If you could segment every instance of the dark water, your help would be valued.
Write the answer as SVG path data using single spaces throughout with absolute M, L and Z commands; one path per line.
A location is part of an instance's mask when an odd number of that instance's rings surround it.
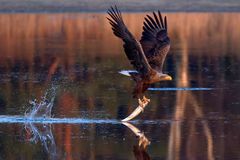
M 143 113 L 131 124 L 121 124 L 119 120 L 124 118 L 134 110 L 137 105 L 137 100 L 132 98 L 131 94 L 134 84 L 129 78 L 119 74 L 119 70 L 132 69 L 124 54 L 121 41 L 114 37 L 106 20 L 104 14 L 0 14 L 0 115 L 15 116 L 24 116 L 31 106 L 28 101 L 35 99 L 39 101 L 46 91 L 55 85 L 57 89 L 52 112 L 53 118 L 68 119 L 70 123 L 14 123 L 0 122 L 0 159 L 62 159 L 73 160 L 78 159 L 85 160 L 121 160 L 138 159 L 135 157 L 149 157 L 154 160 L 165 159 L 195 159 L 199 160 L 208 159 L 240 159 L 240 99 L 240 44 L 239 13 L 167 13 L 169 21 L 169 32 L 171 40 L 171 51 L 167 58 L 164 70 L 173 77 L 173 81 L 154 84 L 151 88 L 169 88 L 192 87 L 214 88 L 210 90 L 177 90 L 159 91 L 155 90 L 147 91 L 146 96 L 152 100 Z M 141 34 L 143 14 L 139 13 L 124 14 L 125 20 L 130 29 L 138 38 Z M 131 129 L 137 128 L 146 136 L 140 140 Z M 89 123 L 71 123 L 72 119 L 85 119 Z M 148 146 L 144 149 L 138 146 L 139 140 Z

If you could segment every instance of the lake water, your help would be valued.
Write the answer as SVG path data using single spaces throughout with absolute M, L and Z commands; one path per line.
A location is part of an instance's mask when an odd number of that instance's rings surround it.
M 99 13 L 29 14 L 0 14 L 0 131 L 0 159 L 6 160 L 19 159 L 29 160 L 33 159 L 100 160 L 115 160 L 150 159 L 154 160 L 167 159 L 172 160 L 193 159 L 200 160 L 207 159 L 211 160 L 216 159 L 240 159 L 240 91 L 240 30 L 239 26 L 240 18 L 240 13 L 163 13 L 168 17 L 169 35 L 171 39 L 171 48 L 164 67 L 164 71 L 173 77 L 173 81 L 154 84 L 151 88 L 212 88 L 212 90 L 148 90 L 145 95 L 152 100 L 142 114 L 129 124 L 123 124 L 119 121 L 130 114 L 137 107 L 137 100 L 132 98 L 132 90 L 135 84 L 130 78 L 117 73 L 121 70 L 132 69 L 122 49 L 122 42 L 114 36 L 106 19 L 107 14 Z M 34 99 L 39 102 L 42 96 L 53 87 L 57 89 L 54 94 L 50 94 L 54 99 L 52 111 L 52 117 L 56 118 L 59 123 L 52 122 L 34 123 L 17 120 L 25 115 L 32 107 L 28 102 Z M 143 18 L 146 13 L 128 13 L 123 15 L 125 21 L 130 30 L 139 40 L 141 35 Z M 142 139 L 138 138 L 132 130 L 144 132 Z M 16 119 L 18 122 L 3 121 L 5 117 Z M 147 148 L 139 147 L 139 141 L 143 142 Z

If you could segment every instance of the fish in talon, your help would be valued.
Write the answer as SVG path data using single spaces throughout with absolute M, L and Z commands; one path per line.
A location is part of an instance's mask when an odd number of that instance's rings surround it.
M 126 122 L 131 120 L 137 116 L 142 112 L 143 112 L 145 107 L 147 106 L 150 101 L 150 100 L 145 101 L 143 102 L 140 98 L 139 100 L 139 105 L 138 106 L 129 116 L 122 120 L 122 122 Z

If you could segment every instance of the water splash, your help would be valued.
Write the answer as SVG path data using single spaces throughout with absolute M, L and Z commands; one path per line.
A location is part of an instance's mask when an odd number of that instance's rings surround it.
M 43 96 L 41 97 L 40 101 L 37 101 L 36 99 L 29 101 L 30 105 L 32 106 L 30 111 L 28 112 L 27 110 L 25 113 L 25 117 L 28 117 L 29 119 L 34 118 L 40 117 L 43 118 L 49 118 L 53 115 L 51 115 L 52 109 L 54 102 L 56 94 L 56 90 L 57 88 L 56 86 L 52 86 L 51 88 L 47 90 Z
M 36 144 L 39 142 L 41 143 L 46 151 L 49 155 L 50 157 L 48 158 L 52 160 L 57 159 L 57 152 L 56 145 L 54 137 L 52 133 L 52 129 L 50 124 L 40 124 L 26 123 L 25 126 L 26 134 L 31 136 L 26 139 L 28 141 Z
M 27 138 L 27 141 L 29 141 L 36 144 L 39 142 L 43 145 L 46 151 L 50 155 L 49 159 L 57 159 L 57 155 L 56 146 L 53 134 L 52 135 L 51 125 L 49 124 L 44 123 L 40 124 L 33 123 L 34 120 L 39 119 L 44 119 L 44 120 L 48 119 L 52 117 L 52 109 L 56 95 L 56 91 L 57 87 L 56 86 L 52 86 L 51 88 L 47 90 L 43 96 L 42 96 L 38 102 L 36 99 L 29 101 L 30 105 L 32 106 L 30 111 L 25 113 L 25 117 L 21 117 L 26 120 L 24 121 L 26 133 L 27 134 L 31 136 Z

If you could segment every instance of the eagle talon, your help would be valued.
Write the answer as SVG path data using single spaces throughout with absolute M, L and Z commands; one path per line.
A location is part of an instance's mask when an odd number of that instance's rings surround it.
M 145 103 L 143 99 L 142 101 L 139 97 L 138 101 L 140 108 L 141 106 L 141 111 L 144 112 L 144 105 Z
M 142 112 L 143 112 L 146 105 L 146 104 L 150 102 L 150 99 L 149 99 L 144 96 L 143 97 L 141 100 L 139 97 L 138 101 L 139 105 L 141 108 Z
M 144 96 L 143 95 L 143 100 L 142 98 L 143 103 L 149 103 L 150 101 L 150 99 L 149 99 Z
M 143 108 L 144 104 L 143 100 L 142 100 L 139 98 L 138 100 L 139 106 Z

